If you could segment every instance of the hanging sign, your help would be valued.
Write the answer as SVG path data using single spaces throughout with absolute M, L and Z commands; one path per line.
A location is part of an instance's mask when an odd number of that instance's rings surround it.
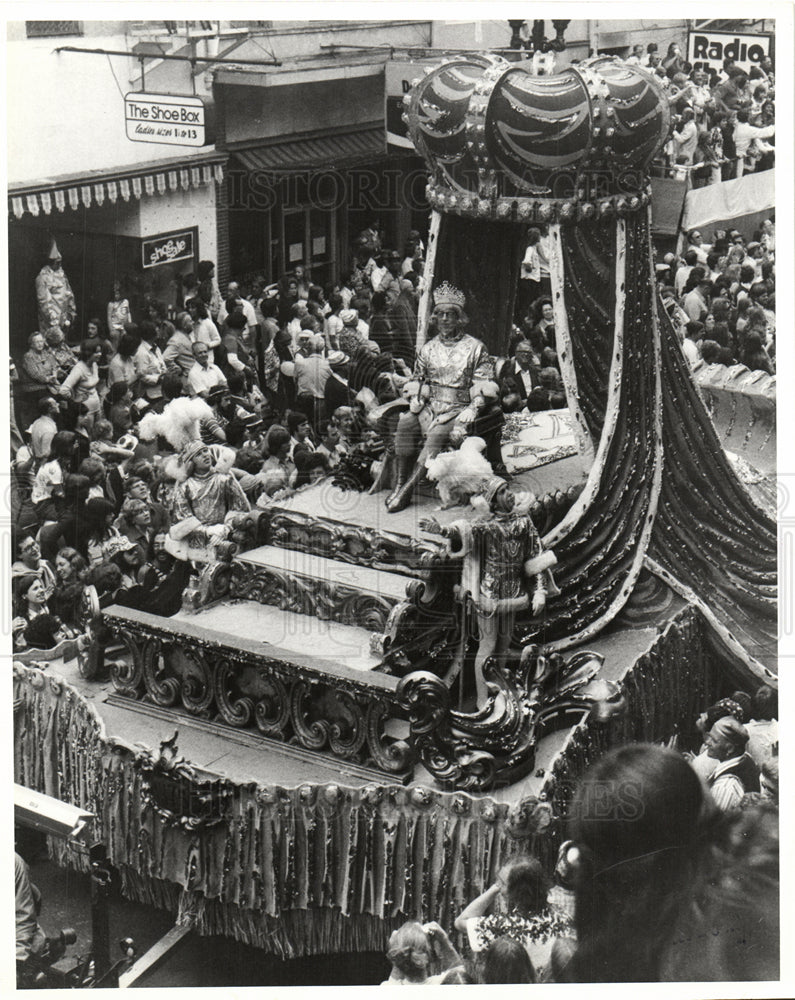
M 771 54 L 771 36 L 767 34 L 747 34 L 735 32 L 715 31 L 709 30 L 705 31 L 691 30 L 688 35 L 688 48 L 687 61 L 692 64 L 704 63 L 719 71 L 723 68 L 723 60 L 730 58 L 747 73 L 756 65 Z
M 142 241 L 142 267 L 148 268 L 192 258 L 194 254 L 194 230 L 188 230 L 159 235 Z
M 205 105 L 199 97 L 155 94 L 135 92 L 125 95 L 125 121 L 127 138 L 132 141 L 195 147 L 207 145 Z

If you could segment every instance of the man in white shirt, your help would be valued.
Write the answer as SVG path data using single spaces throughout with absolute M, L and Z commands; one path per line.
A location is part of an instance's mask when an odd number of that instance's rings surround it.
M 253 304 L 241 297 L 239 283 L 232 281 L 227 285 L 227 299 L 220 305 L 217 321 L 219 326 L 224 323 L 228 315 L 236 309 L 242 311 L 246 318 L 249 336 L 252 336 L 257 323 L 256 313 Z
M 683 340 L 682 349 L 691 369 L 695 367 L 701 359 L 698 343 L 703 337 L 704 330 L 704 326 L 701 322 L 691 321 L 686 324 L 684 342 Z
M 389 274 L 389 270 L 385 262 L 383 253 L 379 251 L 375 256 L 375 263 L 370 273 L 370 282 L 373 291 L 377 291 L 382 289 L 382 285 Z
M 690 248 L 695 250 L 697 257 L 697 262 L 703 265 L 707 265 L 707 258 L 708 254 L 711 249 L 711 245 L 705 243 L 700 230 L 691 230 L 688 237 Z
M 319 426 L 320 442 L 316 450 L 320 454 L 325 456 L 331 469 L 336 468 L 339 464 L 342 457 L 346 450 L 340 444 L 340 433 L 333 419 L 328 419 L 321 422 Z
M 50 445 L 58 429 L 55 419 L 59 412 L 58 402 L 52 397 L 46 396 L 39 401 L 38 407 L 40 416 L 32 423 L 29 429 L 31 448 L 34 458 L 39 462 L 46 460 L 50 452 Z
M 192 347 L 195 363 L 188 373 L 187 378 L 188 386 L 192 395 L 205 397 L 211 388 L 220 384 L 226 384 L 226 380 L 220 369 L 213 363 L 209 362 L 209 350 L 203 342 L 195 342 Z
M 641 66 L 644 52 L 643 45 L 641 44 L 633 46 L 632 54 L 626 59 L 626 64 Z
M 746 751 L 749 735 L 744 726 L 730 715 L 717 721 L 707 735 L 705 740 L 708 755 L 719 761 L 718 765 L 707 782 L 718 809 L 725 812 L 736 808 L 745 794 L 759 790 L 759 769 Z
M 763 141 L 775 135 L 775 124 L 764 127 L 759 127 L 749 124 L 749 115 L 747 110 L 741 109 L 736 112 L 737 118 L 733 135 L 736 150 L 737 162 L 737 178 L 742 177 L 744 169 L 744 159 L 753 140 Z
M 677 269 L 674 279 L 674 290 L 678 299 L 682 297 L 685 285 L 693 269 L 698 263 L 698 252 L 696 248 L 691 246 L 686 252 L 684 256 L 685 264 Z

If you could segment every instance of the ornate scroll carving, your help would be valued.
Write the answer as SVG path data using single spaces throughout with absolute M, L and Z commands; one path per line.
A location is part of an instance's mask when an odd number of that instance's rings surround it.
M 591 708 L 595 701 L 607 698 L 614 693 L 587 689 L 603 660 L 597 653 L 581 652 L 566 661 L 557 653 L 547 657 L 536 647 L 528 647 L 518 666 L 501 664 L 493 658 L 485 664 L 484 673 L 492 693 L 487 706 L 470 715 L 451 708 L 450 691 L 439 677 L 426 671 L 416 671 L 403 678 L 398 686 L 398 696 L 410 720 L 410 743 L 425 767 L 443 785 L 471 791 L 487 791 L 496 786 L 509 784 L 532 770 L 535 760 L 535 747 L 541 732 L 556 722 L 575 721 Z
M 175 633 L 172 622 L 127 609 L 116 609 L 103 617 L 106 627 L 126 645 L 128 662 L 116 665 L 114 680 L 118 692 L 131 698 L 145 694 L 160 706 L 185 709 L 193 715 L 215 716 L 234 728 L 256 728 L 263 736 L 366 767 L 373 767 L 399 778 L 407 778 L 415 756 L 405 741 L 386 734 L 388 721 L 406 719 L 396 696 L 397 682 L 379 673 L 373 679 L 335 672 L 329 665 L 315 669 L 235 646 L 234 638 L 224 641 L 194 626 L 185 625 L 186 635 Z
M 440 548 L 435 542 L 354 525 L 356 526 L 279 510 L 271 513 L 269 539 L 272 544 L 345 562 L 381 569 L 424 575 L 442 562 Z
M 143 667 L 142 650 L 133 632 L 120 627 L 116 632 L 116 637 L 124 646 L 128 654 L 127 659 L 115 661 L 111 664 L 110 672 L 112 681 L 117 692 L 127 697 L 136 698 L 140 697 L 143 687 Z M 94 636 L 94 641 L 99 642 L 98 638 Z
M 229 596 L 240 599 L 247 599 L 278 607 L 282 610 L 313 616 L 321 620 L 332 620 L 377 631 L 383 631 L 395 601 L 387 597 L 362 593 L 351 587 L 340 585 L 322 577 L 314 578 L 301 577 L 281 570 L 244 563 L 236 563 L 232 566 L 228 590 Z

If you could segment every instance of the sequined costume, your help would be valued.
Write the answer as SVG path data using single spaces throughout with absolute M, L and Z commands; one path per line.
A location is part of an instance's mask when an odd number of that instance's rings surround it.
M 433 338 L 420 349 L 415 364 L 414 377 L 420 384 L 420 395 L 424 395 L 423 387 L 427 387 L 428 397 L 425 407 L 419 417 L 425 431 L 433 423 L 446 423 L 460 413 L 470 402 L 470 389 L 476 382 L 492 380 L 494 376 L 492 363 L 484 344 L 469 334 L 459 332 L 454 337 L 444 338 L 440 335 Z
M 524 574 L 524 562 L 542 553 L 541 541 L 530 515 L 499 514 L 491 513 L 486 518 L 473 521 L 459 520 L 444 527 L 443 532 L 451 541 L 451 557 L 464 559 L 461 580 L 461 596 L 468 595 L 480 613 L 488 615 L 527 608 L 530 603 L 528 582 Z M 536 576 L 535 589 L 546 594 L 550 579 L 548 572 Z
M 177 558 L 204 561 L 212 559 L 215 545 L 227 536 L 226 522 L 229 513 L 250 511 L 250 505 L 236 479 L 231 474 L 212 472 L 203 475 L 193 475 L 176 486 L 171 505 L 172 525 L 166 543 L 166 549 Z
M 55 326 L 62 328 L 70 326 L 76 316 L 76 302 L 68 278 L 62 269 L 53 269 L 48 263 L 41 270 L 35 280 L 38 309 L 39 331 L 44 332 Z

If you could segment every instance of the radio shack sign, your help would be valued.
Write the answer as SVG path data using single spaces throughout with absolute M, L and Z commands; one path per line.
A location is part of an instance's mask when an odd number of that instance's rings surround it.
M 719 71 L 723 68 L 723 60 L 730 58 L 747 73 L 754 66 L 759 66 L 763 59 L 770 55 L 771 47 L 771 36 L 760 34 L 745 34 L 734 32 L 710 31 L 691 31 L 688 36 L 688 48 L 687 61 L 693 64 L 698 62 L 705 63 Z
M 125 97 L 126 136 L 130 141 L 166 144 L 199 148 L 207 144 L 205 113 L 205 107 L 201 99 L 197 97 L 140 93 L 128 93 Z

